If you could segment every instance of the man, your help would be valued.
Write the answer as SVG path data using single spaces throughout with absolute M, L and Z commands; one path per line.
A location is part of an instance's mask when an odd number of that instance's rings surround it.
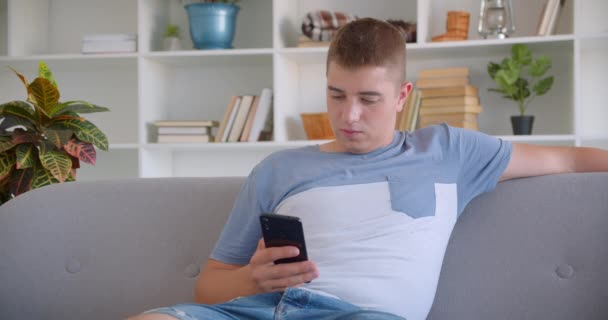
M 511 143 L 477 132 L 441 125 L 426 127 L 410 133 L 393 131 L 396 117 L 413 86 L 405 81 L 405 44 L 399 31 L 387 23 L 372 19 L 361 19 L 348 24 L 339 31 L 329 49 L 327 64 L 327 107 L 336 140 L 326 144 L 278 152 L 270 156 L 255 167 L 242 188 L 229 219 L 207 264 L 199 278 L 196 289 L 196 303 L 152 310 L 134 319 L 424 319 L 431 308 L 447 243 L 458 216 L 469 202 L 479 194 L 493 190 L 499 181 L 514 178 L 558 173 L 608 170 L 608 152 L 589 148 L 547 147 Z M 258 217 L 266 212 L 298 216 L 303 221 L 310 261 L 276 265 L 272 261 L 299 255 L 295 247 L 264 248 Z

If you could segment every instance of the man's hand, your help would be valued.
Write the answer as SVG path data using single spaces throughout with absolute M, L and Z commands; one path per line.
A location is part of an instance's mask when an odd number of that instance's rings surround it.
M 258 243 L 257 249 L 250 261 L 250 268 L 251 276 L 259 292 L 278 292 L 286 290 L 289 287 L 296 287 L 301 285 L 318 277 L 319 272 L 315 264 L 311 261 L 295 262 L 297 263 L 274 264 L 274 261 L 284 258 L 296 257 L 300 254 L 298 248 L 291 246 L 266 248 L 262 238 Z

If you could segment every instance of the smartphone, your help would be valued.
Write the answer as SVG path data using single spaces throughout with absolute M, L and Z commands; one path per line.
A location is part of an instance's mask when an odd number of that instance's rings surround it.
M 299 249 L 299 255 L 295 257 L 276 260 L 275 264 L 298 262 L 308 260 L 302 224 L 298 217 L 284 215 L 264 213 L 260 215 L 260 221 L 264 240 L 266 247 L 294 246 Z

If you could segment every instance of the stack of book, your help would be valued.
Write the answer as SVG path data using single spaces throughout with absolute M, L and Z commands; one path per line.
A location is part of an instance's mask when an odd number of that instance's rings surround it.
M 259 95 L 246 95 L 232 96 L 227 106 L 222 120 L 219 125 L 218 132 L 215 138 L 215 142 L 247 142 L 266 141 L 272 139 L 272 90 L 268 88 L 264 88 Z
M 478 121 L 478 116 L 483 110 L 479 100 L 477 88 L 471 85 L 469 81 L 469 68 L 443 68 L 441 69 L 431 69 L 421 70 L 418 74 L 418 79 L 416 82 L 416 87 L 420 92 L 421 104 L 420 102 L 419 121 L 420 127 L 442 123 L 444 122 L 451 126 L 475 130 L 479 130 Z
M 214 141 L 214 137 L 212 134 L 212 129 L 219 126 L 219 121 L 209 120 L 184 120 L 180 121 L 168 120 L 163 121 L 157 121 L 153 123 L 157 130 L 158 136 L 157 143 L 205 143 Z
M 421 95 L 420 91 L 414 88 L 407 98 L 403 106 L 402 110 L 398 112 L 397 117 L 395 129 L 401 131 L 411 131 L 415 130 L 418 124 L 417 122 L 418 120 L 421 101 Z
M 86 54 L 101 53 L 128 53 L 137 51 L 137 34 L 93 34 L 91 35 L 84 35 L 82 42 L 82 53 Z

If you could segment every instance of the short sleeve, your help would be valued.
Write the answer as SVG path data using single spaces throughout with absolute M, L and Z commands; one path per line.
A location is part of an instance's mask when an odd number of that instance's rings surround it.
M 257 248 L 257 244 L 261 236 L 261 231 L 259 223 L 259 217 L 263 210 L 258 197 L 257 179 L 256 170 L 254 169 L 241 188 L 231 212 L 228 220 L 224 227 L 212 253 L 210 258 L 228 264 L 245 265 L 249 263 L 251 257 Z
M 510 160 L 512 147 L 511 142 L 507 141 L 476 131 L 452 127 L 448 127 L 449 131 L 451 150 L 457 152 L 457 156 L 459 167 L 457 182 L 458 186 L 458 212 L 461 213 L 471 200 L 480 194 L 494 190 L 506 168 Z

